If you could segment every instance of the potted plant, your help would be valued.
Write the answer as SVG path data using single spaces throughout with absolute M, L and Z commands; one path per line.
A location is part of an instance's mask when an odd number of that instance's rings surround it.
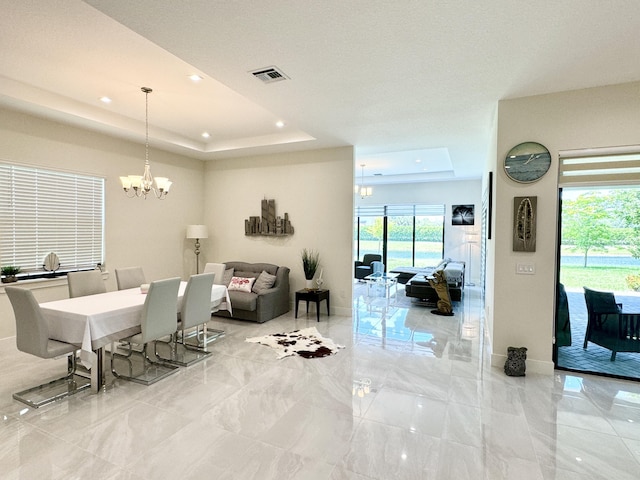
M 15 266 L 5 266 L 0 269 L 1 274 L 3 275 L 2 280 L 1 278 L 2 283 L 11 283 L 17 281 L 16 275 L 21 271 L 21 267 Z
M 312 290 L 313 286 L 313 278 L 319 266 L 319 253 L 312 250 L 308 250 L 305 248 L 302 252 L 302 261 L 305 278 L 307 282 L 307 288 Z

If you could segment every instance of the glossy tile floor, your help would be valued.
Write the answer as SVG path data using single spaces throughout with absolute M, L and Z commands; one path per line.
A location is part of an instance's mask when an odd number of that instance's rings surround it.
M 490 368 L 483 338 L 478 291 L 467 288 L 463 302 L 455 303 L 455 317 L 432 316 L 428 307 L 412 306 L 400 291 L 397 300 L 366 296 L 366 290 L 357 284 L 353 317 L 323 316 L 317 324 L 314 311 L 295 320 L 292 313 L 261 325 L 232 321 L 213 320 L 212 326 L 226 329 L 227 336 L 212 346 L 213 356 L 150 387 L 117 381 L 104 394 L 81 393 L 72 398 L 33 411 L 11 399 L 11 393 L 64 372 L 65 361 L 42 361 L 16 351 L 14 339 L 0 340 L 0 478 L 5 479 L 322 479 L 457 479 L 637 479 L 640 475 L 640 384 L 590 376 L 569 375 L 506 377 L 500 368 Z M 247 337 L 292 330 L 315 325 L 322 334 L 347 347 L 333 356 L 320 359 L 286 358 L 279 361 L 268 347 L 244 342 Z

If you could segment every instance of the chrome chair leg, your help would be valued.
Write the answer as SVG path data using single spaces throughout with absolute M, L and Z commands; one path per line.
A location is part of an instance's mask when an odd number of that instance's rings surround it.
M 90 379 L 75 373 L 76 365 L 75 352 L 67 356 L 67 368 L 68 372 L 66 376 L 45 383 L 13 394 L 13 398 L 35 409 L 65 398 L 80 392 L 90 387 L 91 383 Z
M 157 358 L 174 365 L 177 365 L 186 367 L 203 360 L 210 356 L 211 352 L 206 351 L 206 349 L 187 345 L 178 341 L 178 337 L 177 332 L 172 335 L 169 343 L 158 341 L 154 342 L 155 346 L 154 353 Z M 170 350 L 170 356 L 169 358 L 161 356 L 158 351 L 158 343 L 165 345 L 167 345 Z
M 111 370 L 113 375 L 117 378 L 145 385 L 150 385 L 174 373 L 178 368 L 177 366 L 168 364 L 165 362 L 159 362 L 151 359 L 148 354 L 148 345 L 144 344 L 141 354 L 142 368 L 141 374 L 133 375 L 133 366 L 132 353 L 135 351 L 130 347 L 128 355 L 123 355 L 116 352 L 112 352 L 111 359 Z M 127 361 L 129 371 L 129 375 L 123 375 L 116 370 L 114 362 L 117 356 Z

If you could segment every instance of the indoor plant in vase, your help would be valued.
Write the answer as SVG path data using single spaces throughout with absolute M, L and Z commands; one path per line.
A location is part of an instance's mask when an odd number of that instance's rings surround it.
M 16 275 L 21 271 L 21 267 L 13 266 L 5 266 L 0 269 L 2 276 L 2 280 L 1 278 L 2 283 L 11 283 L 17 281 Z
M 312 250 L 308 250 L 305 248 L 302 252 L 302 261 L 304 273 L 306 281 L 306 288 L 309 290 L 313 289 L 313 279 L 316 272 L 319 266 L 319 253 Z

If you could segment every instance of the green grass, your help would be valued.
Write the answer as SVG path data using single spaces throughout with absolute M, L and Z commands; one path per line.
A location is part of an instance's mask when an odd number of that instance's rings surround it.
M 388 256 L 386 268 L 389 271 L 395 268 L 405 266 L 411 266 L 411 261 L 412 243 L 408 241 L 390 241 L 388 244 Z M 433 259 L 439 259 L 442 255 L 442 243 L 438 242 L 416 242 L 416 266 L 430 265 L 434 263 Z M 381 242 L 375 241 L 361 241 L 360 244 L 361 251 L 366 252 L 377 252 L 381 253 Z M 428 256 L 428 260 L 423 258 Z
M 594 249 L 590 250 L 589 255 L 607 256 L 611 255 L 618 256 L 631 256 L 629 250 L 623 247 L 614 245 L 612 246 L 608 246 L 602 249 Z M 583 251 L 579 250 L 572 246 L 562 245 L 561 248 L 561 255 L 582 255 L 585 253 Z
M 600 266 L 591 267 L 571 266 L 562 266 L 560 273 L 560 281 L 564 284 L 565 288 L 581 288 L 584 286 L 595 289 L 611 291 L 629 291 L 631 290 L 626 283 L 625 279 L 627 275 L 640 273 L 637 267 L 622 267 Z

